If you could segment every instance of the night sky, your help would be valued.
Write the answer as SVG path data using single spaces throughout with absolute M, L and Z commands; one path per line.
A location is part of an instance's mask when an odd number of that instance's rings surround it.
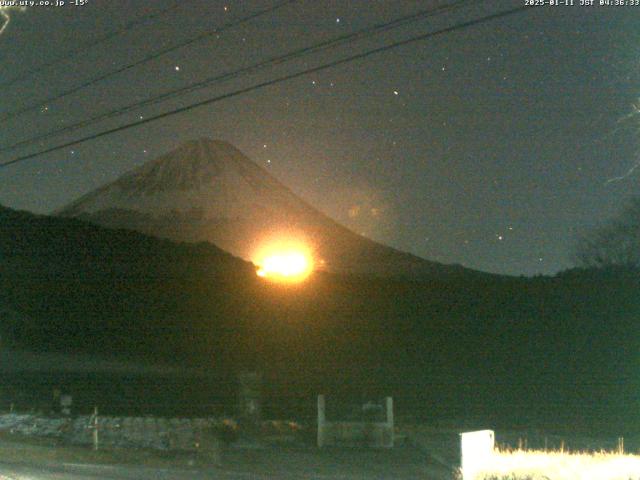
M 613 216 L 630 196 L 640 192 L 638 121 L 634 113 L 640 94 L 640 6 L 592 7 L 576 6 L 537 6 L 520 13 L 431 38 L 107 136 L 0 169 L 0 204 L 45 214 L 192 138 L 207 137 L 228 140 L 305 200 L 358 233 L 425 258 L 495 272 L 519 275 L 550 274 L 571 266 L 571 250 L 578 233 Z M 169 7 L 175 2 L 162 0 L 152 2 L 91 0 L 85 5 L 9 11 L 11 21 L 0 37 L 1 147 L 220 73 L 229 72 L 296 49 L 447 2 L 374 0 L 342 1 L 299 0 L 268 14 L 136 67 L 30 112 L 7 120 L 5 115 L 202 33 L 279 3 L 273 0 L 182 0 L 179 7 L 91 48 L 86 46 L 133 20 Z M 1 162 L 70 140 L 389 43 L 522 5 L 523 1 L 476 0 L 451 13 L 423 20 L 376 36 L 247 75 L 36 144 L 0 154 Z M 7 87 L 9 81 L 75 50 L 79 53 Z

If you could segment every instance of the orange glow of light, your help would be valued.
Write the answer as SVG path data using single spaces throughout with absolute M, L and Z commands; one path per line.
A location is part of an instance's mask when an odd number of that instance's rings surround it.
M 288 282 L 299 282 L 305 280 L 311 273 L 313 269 L 313 261 L 310 252 L 303 244 L 292 242 L 285 242 L 279 241 L 262 248 L 254 262 L 258 267 L 256 273 L 260 277 L 272 280 Z

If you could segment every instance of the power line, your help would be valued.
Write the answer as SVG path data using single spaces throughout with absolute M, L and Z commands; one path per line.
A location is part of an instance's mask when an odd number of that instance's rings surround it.
M 165 55 L 195 43 L 203 39 L 220 33 L 226 30 L 240 25 L 263 15 L 271 13 L 281 8 L 297 1 L 298 0 L 284 0 L 271 7 L 258 11 L 232 22 L 227 23 L 214 29 L 200 34 L 183 42 L 148 55 L 139 60 L 130 63 L 111 71 L 93 78 L 66 90 L 58 94 L 11 112 L 4 114 L 0 117 L 0 121 L 6 121 L 28 112 L 38 109 L 72 94 L 85 89 L 100 82 Z
M 199 107 L 207 105 L 276 84 L 357 60 L 363 59 L 373 55 L 433 37 L 449 33 L 458 30 L 478 25 L 483 23 L 523 12 L 531 9 L 527 5 L 515 8 L 461 23 L 448 27 L 416 36 L 334 61 L 326 63 L 322 65 L 279 77 L 221 95 L 197 102 L 190 105 L 159 114 L 151 117 L 93 134 L 30 154 L 18 157 L 10 161 L 0 164 L 0 167 L 5 167 L 49 153 L 115 133 L 171 116 L 189 111 Z
M 4 152 L 61 134 L 71 132 L 83 127 L 91 125 L 105 119 L 114 117 L 142 107 L 158 103 L 188 93 L 205 88 L 219 82 L 257 71 L 268 66 L 281 64 L 308 54 L 316 53 L 331 48 L 349 43 L 429 17 L 459 8 L 475 0 L 458 0 L 449 4 L 419 11 L 392 21 L 378 24 L 316 44 L 289 52 L 283 55 L 275 56 L 241 69 L 213 76 L 189 85 L 175 89 L 117 109 L 91 117 L 82 121 L 53 130 L 32 138 L 23 140 L 8 146 L 0 147 L 0 152 Z
M 109 33 L 90 42 L 70 50 L 64 55 L 42 64 L 32 69 L 25 71 L 19 76 L 7 82 L 0 84 L 0 87 L 8 87 L 27 79 L 27 78 L 59 63 L 72 59 L 80 53 L 95 47 L 135 28 L 140 25 L 156 18 L 164 15 L 176 9 L 184 3 L 184 1 L 175 1 L 172 5 L 166 8 L 140 17 L 126 24 L 121 28 Z

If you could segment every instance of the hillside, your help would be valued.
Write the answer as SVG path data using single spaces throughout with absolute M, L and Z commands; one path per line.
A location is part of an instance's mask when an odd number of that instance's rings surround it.
M 260 280 L 252 266 L 208 244 L 177 244 L 124 230 L 109 230 L 76 220 L 37 216 L 4 208 L 0 210 L 0 302 L 29 322 L 0 321 L 0 334 L 13 337 L 20 346 L 38 351 L 77 352 L 168 361 L 178 365 L 210 369 L 212 374 L 229 375 L 246 368 L 264 372 L 267 403 L 284 408 L 322 391 L 359 399 L 386 394 L 395 395 L 399 412 L 430 418 L 470 418 L 477 422 L 567 425 L 616 429 L 619 434 L 640 418 L 640 383 L 637 377 L 639 336 L 637 321 L 640 307 L 638 271 L 571 271 L 555 277 L 524 278 L 463 276 L 418 281 L 317 273 L 302 284 L 282 286 Z

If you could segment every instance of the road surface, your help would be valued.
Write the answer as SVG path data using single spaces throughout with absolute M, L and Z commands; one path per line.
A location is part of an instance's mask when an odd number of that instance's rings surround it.
M 428 462 L 418 451 L 404 448 L 385 451 L 359 450 L 299 450 L 291 451 L 272 449 L 257 451 L 230 451 L 225 453 L 222 466 L 212 467 L 177 467 L 165 468 L 125 465 L 108 465 L 65 463 L 57 464 L 49 462 L 36 465 L 16 459 L 11 461 L 0 461 L 0 480 L 155 480 L 202 479 L 239 480 L 262 479 L 285 480 L 303 479 L 310 480 L 359 480 L 384 479 L 407 480 L 411 479 L 440 480 L 451 478 L 446 469 Z

